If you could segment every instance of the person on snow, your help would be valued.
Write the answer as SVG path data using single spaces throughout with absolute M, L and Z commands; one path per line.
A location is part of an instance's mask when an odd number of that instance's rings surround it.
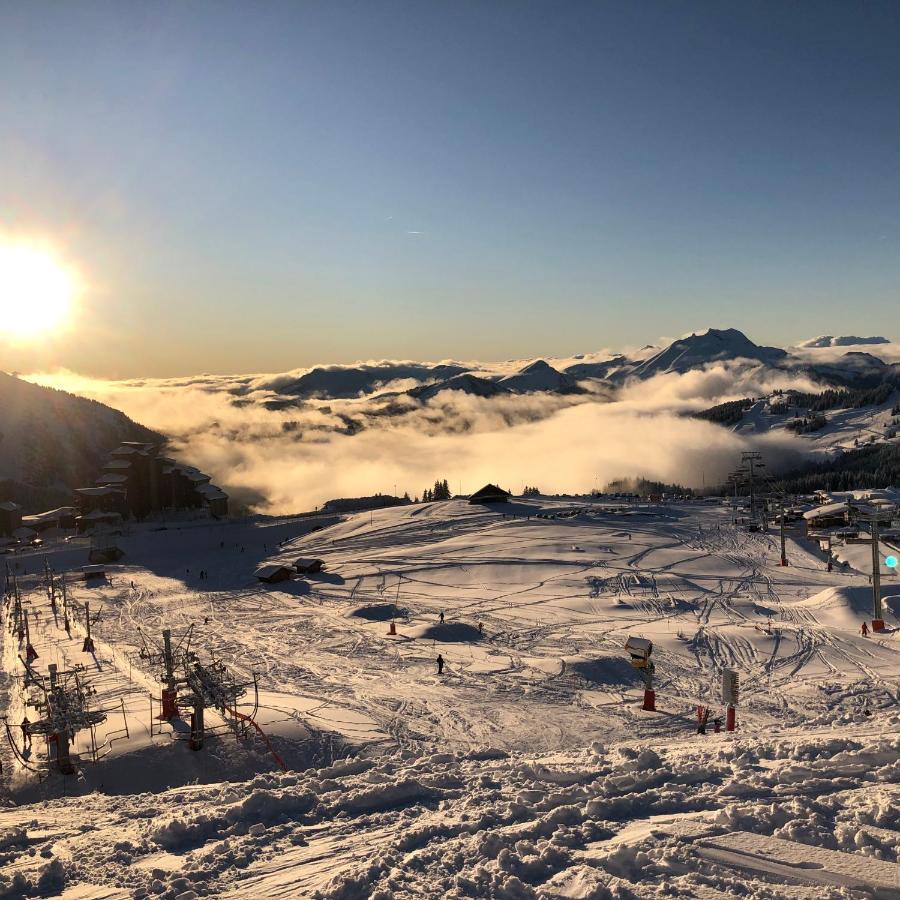
M 484 627 L 483 622 L 479 621 L 478 625 L 478 629 L 481 636 L 484 632 Z
M 444 612 L 442 610 L 439 615 L 439 620 L 441 624 L 444 624 L 445 616 Z
M 862 636 L 867 636 L 869 631 L 867 623 L 864 621 L 862 624 L 860 631 Z
M 440 653 L 437 658 L 437 664 L 438 674 L 441 675 L 443 671 L 444 663 L 444 659 Z
M 26 714 L 23 719 L 21 726 L 23 737 L 23 749 L 31 749 L 32 740 L 31 742 L 30 723 Z

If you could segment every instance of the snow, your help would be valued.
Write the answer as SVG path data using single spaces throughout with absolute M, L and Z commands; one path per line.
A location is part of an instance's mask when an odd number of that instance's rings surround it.
M 86 732 L 76 741 L 78 776 L 50 773 L 40 783 L 3 749 L 4 808 L 0 809 L 0 896 L 61 892 L 68 897 L 620 897 L 900 897 L 900 717 L 898 711 L 900 592 L 885 572 L 885 633 L 863 637 L 858 627 L 872 612 L 865 560 L 828 572 L 817 542 L 790 534 L 787 567 L 778 566 L 778 537 L 734 528 L 727 508 L 702 504 L 639 505 L 623 511 L 599 502 L 540 500 L 487 508 L 456 501 L 388 508 L 342 518 L 288 517 L 123 527 L 123 558 L 95 585 L 69 578 L 70 599 L 97 611 L 95 655 L 81 653 L 82 632 L 57 628 L 39 577 L 44 557 L 56 571 L 76 572 L 85 564 L 89 541 L 55 542 L 17 557 L 19 583 L 31 611 L 37 665 L 79 663 L 107 717 L 95 740 L 108 750 L 94 763 Z M 206 710 L 211 732 L 202 751 L 188 750 L 184 722 L 151 722 L 151 695 L 159 715 L 159 674 L 138 655 L 143 635 L 182 634 L 193 624 L 192 645 L 203 660 L 214 655 L 245 679 L 256 673 L 259 690 L 240 704 L 288 766 L 282 772 L 260 733 L 236 737 L 222 711 Z M 696 734 L 695 707 L 702 703 L 722 717 L 721 671 L 736 668 L 742 681 L 737 733 Z M 4 627 L 2 701 L 14 726 L 23 712 L 18 640 Z M 658 713 L 642 711 L 643 674 L 631 666 L 627 638 L 653 642 Z M 256 568 L 292 564 L 300 556 L 322 558 L 328 569 L 299 580 L 264 586 L 253 578 Z M 851 554 L 864 545 L 837 544 L 835 554 Z M 442 677 L 434 664 L 439 652 L 447 663 Z M 29 764 L 42 762 L 38 740 Z

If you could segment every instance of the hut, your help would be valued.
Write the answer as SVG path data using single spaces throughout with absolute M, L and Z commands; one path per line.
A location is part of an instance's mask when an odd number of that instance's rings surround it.
M 511 496 L 510 493 L 493 484 L 487 484 L 469 497 L 469 504 L 483 504 L 490 503 L 507 502 Z
M 277 564 L 270 564 L 259 567 L 254 573 L 256 578 L 260 581 L 267 583 L 275 583 L 288 580 L 292 577 L 293 573 L 292 569 L 288 566 Z
M 324 561 L 318 558 L 310 558 L 302 557 L 295 560 L 294 567 L 299 574 L 312 574 L 320 572 L 324 569 Z

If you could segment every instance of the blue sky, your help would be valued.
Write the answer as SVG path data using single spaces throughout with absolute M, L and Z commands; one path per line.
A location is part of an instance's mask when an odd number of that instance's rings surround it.
M 896 335 L 900 260 L 900 6 L 894 3 L 536 3 L 484 2 L 48 3 L 0 3 L 0 232 L 51 239 L 84 274 L 87 286 L 72 333 L 42 348 L 6 348 L 7 369 L 54 365 L 107 376 L 280 370 L 317 363 L 388 357 L 492 359 L 567 354 L 647 342 L 709 325 L 739 327 L 759 342 L 783 344 L 822 332 Z

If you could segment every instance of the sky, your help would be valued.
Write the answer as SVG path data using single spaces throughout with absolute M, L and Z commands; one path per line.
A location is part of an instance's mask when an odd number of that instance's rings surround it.
M 61 2 L 0 0 L 0 241 L 38 241 L 78 274 L 80 291 L 68 328 L 26 342 L 0 339 L 0 369 L 31 371 L 59 367 L 99 377 L 173 376 L 194 373 L 276 372 L 316 364 L 372 359 L 496 359 L 556 356 L 637 345 L 708 326 L 741 328 L 757 342 L 784 345 L 821 333 L 895 335 L 900 277 L 900 9 L 896 3 L 446 2 Z

